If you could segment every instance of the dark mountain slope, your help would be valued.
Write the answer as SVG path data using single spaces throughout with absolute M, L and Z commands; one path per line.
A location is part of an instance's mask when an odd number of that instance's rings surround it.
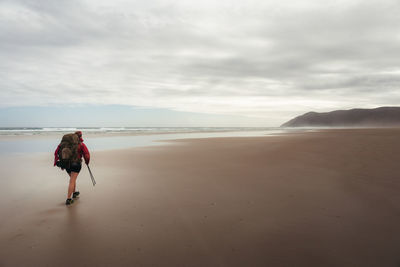
M 369 109 L 362 109 L 340 110 L 325 113 L 309 112 L 295 118 L 281 125 L 281 127 L 298 127 L 317 126 L 340 127 L 383 127 L 400 126 L 400 107 L 379 107 L 381 108 Z

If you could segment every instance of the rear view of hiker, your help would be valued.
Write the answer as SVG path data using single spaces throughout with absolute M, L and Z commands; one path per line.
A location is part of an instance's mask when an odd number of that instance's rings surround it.
M 67 196 L 66 205 L 70 205 L 75 201 L 71 198 L 75 198 L 81 193 L 76 190 L 76 180 L 81 169 L 82 165 L 82 157 L 83 155 L 86 164 L 88 165 L 90 160 L 90 154 L 87 147 L 83 142 L 81 130 L 76 132 L 69 134 L 64 135 L 61 142 L 54 153 L 55 158 L 54 161 L 54 166 L 58 166 L 63 170 L 65 169 L 70 177 L 68 191 Z

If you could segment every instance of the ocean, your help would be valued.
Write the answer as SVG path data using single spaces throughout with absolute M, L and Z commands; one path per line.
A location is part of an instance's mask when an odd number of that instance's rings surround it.
M 196 138 L 237 137 L 253 136 L 276 135 L 292 131 L 291 129 L 284 129 L 277 127 L 84 127 L 80 128 L 64 127 L 29 127 L 25 128 L 19 127 L 13 128 L 0 128 L 0 154 L 8 154 L 53 152 L 59 143 L 62 136 L 66 133 L 71 133 L 79 130 L 83 132 L 84 141 L 91 151 L 118 149 L 162 145 L 168 144 L 171 140 Z
M 259 131 L 263 130 L 268 131 L 280 129 L 277 127 L 0 127 L 0 136 L 8 136 L 23 135 L 27 136 L 32 135 L 60 134 L 74 132 L 79 130 L 80 131 L 93 134 L 108 134 L 122 133 L 131 134 L 152 134 L 175 133 L 212 132 L 232 132 L 255 131 Z

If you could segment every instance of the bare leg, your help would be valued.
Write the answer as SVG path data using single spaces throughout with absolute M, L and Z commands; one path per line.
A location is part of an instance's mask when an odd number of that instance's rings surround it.
M 75 172 L 71 172 L 70 176 L 70 180 L 68 189 L 68 193 L 67 198 L 72 198 L 72 195 L 75 189 L 76 185 L 76 180 L 78 176 L 79 173 Z

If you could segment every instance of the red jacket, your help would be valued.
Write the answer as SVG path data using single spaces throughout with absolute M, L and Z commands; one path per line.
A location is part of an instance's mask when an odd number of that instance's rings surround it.
M 78 147 L 78 158 L 81 159 L 83 155 L 86 164 L 89 164 L 90 158 L 90 154 L 88 149 L 84 143 L 80 143 Z M 54 166 L 56 166 L 56 163 L 59 159 L 58 155 L 59 147 L 60 146 L 58 146 L 54 153 L 55 158 L 54 161 Z

